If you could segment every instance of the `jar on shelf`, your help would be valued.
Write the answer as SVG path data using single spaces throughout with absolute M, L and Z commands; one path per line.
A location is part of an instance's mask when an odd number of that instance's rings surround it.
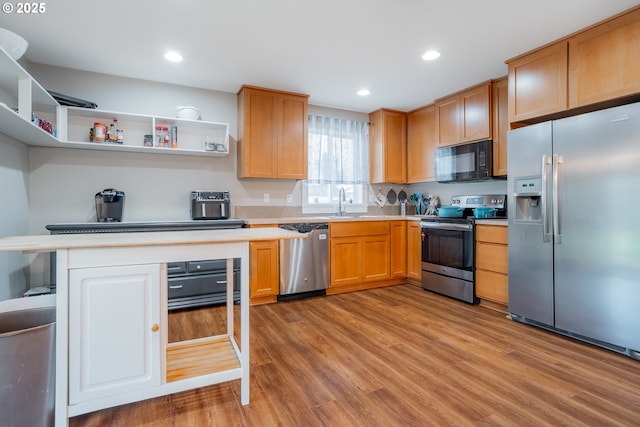
M 106 141 L 107 129 L 107 128 L 106 124 L 99 122 L 95 122 L 94 125 L 93 140 L 98 143 L 102 143 Z
M 161 126 L 156 126 L 155 145 L 157 147 L 167 147 L 168 145 L 168 128 L 167 126 L 163 126 L 159 125 Z

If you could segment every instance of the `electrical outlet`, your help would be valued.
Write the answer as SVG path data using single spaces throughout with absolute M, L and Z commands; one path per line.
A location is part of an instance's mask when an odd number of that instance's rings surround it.
M 270 194 L 268 193 L 264 193 L 263 195 L 263 199 L 264 203 L 269 203 L 270 199 Z
M 293 195 L 291 194 L 287 194 L 286 201 L 287 204 L 292 204 L 293 202 Z

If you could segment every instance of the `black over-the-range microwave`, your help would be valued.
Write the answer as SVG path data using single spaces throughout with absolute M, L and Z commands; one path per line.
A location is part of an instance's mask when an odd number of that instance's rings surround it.
M 441 182 L 470 181 L 489 179 L 493 177 L 493 159 L 492 140 L 484 140 L 466 144 L 437 148 L 435 151 L 435 169 L 436 181 Z

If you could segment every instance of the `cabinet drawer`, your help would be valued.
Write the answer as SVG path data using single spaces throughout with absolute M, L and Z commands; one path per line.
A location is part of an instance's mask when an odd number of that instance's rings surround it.
M 477 242 L 476 247 L 476 266 L 478 269 L 482 269 L 508 274 L 508 246 L 490 243 Z
M 487 299 L 499 303 L 508 304 L 508 276 L 504 274 L 478 269 L 476 271 L 476 295 L 482 299 Z
M 476 241 L 481 242 L 486 242 L 502 244 L 508 244 L 508 227 L 503 226 L 483 225 L 478 225 L 476 228 Z
M 190 273 L 208 272 L 215 271 L 215 272 L 222 271 L 226 271 L 226 259 L 217 259 L 215 260 L 211 260 L 191 261 L 187 263 L 187 271 Z M 239 268 L 240 263 L 237 257 L 234 261 L 234 268 Z
M 369 235 L 389 234 L 389 224 L 385 221 L 361 221 L 359 222 L 335 222 L 330 224 L 330 237 L 366 236 Z
M 170 262 L 172 263 L 167 263 L 167 270 L 169 277 L 173 275 L 184 274 L 187 272 L 187 267 L 186 262 Z
M 227 284 L 226 277 L 226 273 L 213 274 L 172 278 L 168 280 L 168 299 L 192 296 L 199 296 L 225 292 Z M 234 271 L 234 290 L 239 290 L 239 273 Z

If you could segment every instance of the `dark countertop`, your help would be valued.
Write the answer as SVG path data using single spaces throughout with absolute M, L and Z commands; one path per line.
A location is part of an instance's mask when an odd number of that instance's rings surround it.
M 242 228 L 247 222 L 240 219 L 222 219 L 220 220 L 178 220 L 156 221 L 116 222 L 96 222 L 74 223 L 59 223 L 46 225 L 45 228 L 53 234 L 69 234 L 102 233 L 141 232 L 164 231 L 179 231 Z

